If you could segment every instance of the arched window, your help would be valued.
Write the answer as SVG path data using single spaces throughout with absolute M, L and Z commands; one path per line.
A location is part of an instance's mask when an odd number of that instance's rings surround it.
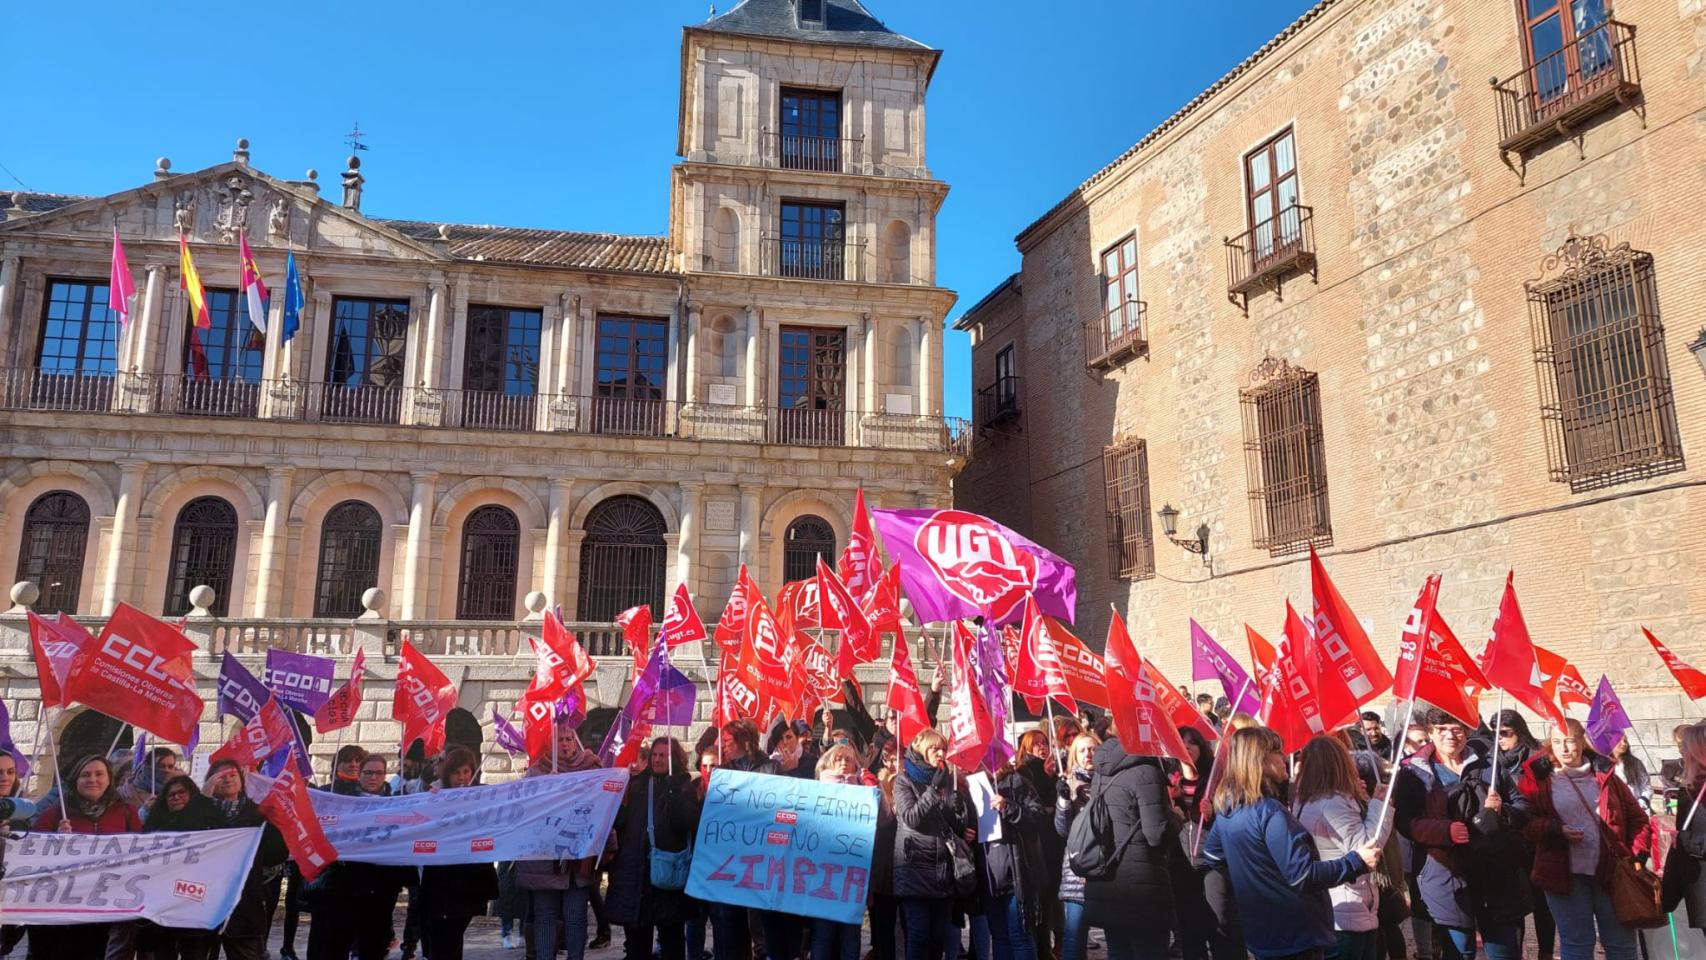
M 170 569 L 164 614 L 173 617 L 185 615 L 193 608 L 188 595 L 197 585 L 208 585 L 217 595 L 210 612 L 217 616 L 227 616 L 238 529 L 237 512 L 226 500 L 209 495 L 192 500 L 180 510 L 174 528 L 172 545 L 169 557 Z
M 462 557 L 458 590 L 457 618 L 470 620 L 509 620 L 515 617 L 520 533 L 520 526 L 515 514 L 503 506 L 489 505 L 474 510 L 463 524 Z
M 786 529 L 784 551 L 784 580 L 790 582 L 815 577 L 817 561 L 820 556 L 828 563 L 832 564 L 836 555 L 836 541 L 833 529 L 827 521 L 815 515 L 805 515 L 794 520 Z
M 586 535 L 582 545 L 578 597 L 578 620 L 608 623 L 624 610 L 645 603 L 659 611 L 663 609 L 666 565 L 665 521 L 655 506 L 638 496 L 618 496 L 604 501 L 593 508 L 586 521 Z
M 17 567 L 17 580 L 36 583 L 41 595 L 35 609 L 42 614 L 76 613 L 90 517 L 89 510 L 84 500 L 75 493 L 58 490 L 43 494 L 31 504 L 26 513 Z
M 378 512 L 367 503 L 357 500 L 340 502 L 328 512 L 323 520 L 314 606 L 314 617 L 356 618 L 363 613 L 361 598 L 366 589 L 377 585 L 382 523 Z

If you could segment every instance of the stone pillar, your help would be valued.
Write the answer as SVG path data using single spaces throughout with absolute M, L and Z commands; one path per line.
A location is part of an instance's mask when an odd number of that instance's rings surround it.
M 760 314 L 757 306 L 748 306 L 746 310 L 745 339 L 745 406 L 750 409 L 762 408 L 764 395 L 762 384 L 763 363 L 762 356 L 762 334 L 760 328 Z
M 672 411 L 679 396 L 678 387 L 680 364 L 680 346 L 681 342 L 680 327 L 685 313 L 679 300 L 672 309 L 667 328 L 666 371 L 665 399 Z
M 685 371 L 684 406 L 691 407 L 699 401 L 699 355 L 700 347 L 697 334 L 702 323 L 702 307 L 694 305 L 688 308 L 685 335 Z
M 121 470 L 120 486 L 116 502 L 103 581 L 102 616 L 111 615 L 120 599 L 119 594 L 124 583 L 132 547 L 130 542 L 143 495 L 142 484 L 147 465 L 146 461 L 130 459 L 116 461 Z
M 939 375 L 937 371 L 940 361 L 940 329 L 928 319 L 920 318 L 919 322 L 918 381 L 918 408 L 915 412 L 922 416 L 939 417 L 941 413 L 939 393 Z
M 291 489 L 294 467 L 285 464 L 268 467 L 267 498 L 261 536 L 253 615 L 258 618 L 284 616 L 282 576 L 286 561 L 286 548 L 288 539 L 283 532 L 289 510 Z
M 690 577 L 698 555 L 698 534 L 704 485 L 702 481 L 692 480 L 679 481 L 681 493 L 679 538 L 677 552 L 677 583 L 687 583 L 690 591 L 694 592 Z
M 9 366 L 22 366 L 10 362 L 9 357 L 12 348 L 10 332 L 14 327 L 10 320 L 12 304 L 16 296 L 19 257 L 12 255 L 0 259 L 0 365 Z
M 434 390 L 443 386 L 440 376 L 442 365 L 442 343 L 445 326 L 446 285 L 442 278 L 429 283 L 429 303 L 426 329 L 422 344 L 422 363 L 419 380 L 425 386 Z
M 549 499 L 542 581 L 542 592 L 546 595 L 548 605 L 561 603 L 565 595 L 561 583 L 564 569 L 565 540 L 564 536 L 569 519 L 572 485 L 572 481 L 564 478 L 552 479 Z
M 879 412 L 877 350 L 877 326 L 871 315 L 867 313 L 864 317 L 863 384 L 862 390 L 864 411 L 868 414 Z
M 741 563 L 746 564 L 756 579 L 758 573 L 759 531 L 762 487 L 755 484 L 748 485 L 744 484 L 740 486 L 739 558 Z
M 566 291 L 558 296 L 559 326 L 557 333 L 557 354 L 558 358 L 557 373 L 551 389 L 557 393 L 571 395 L 576 394 L 577 368 L 576 338 L 580 329 L 577 316 L 579 305 L 578 299 Z
M 432 471 L 411 471 L 413 494 L 410 507 L 401 608 L 402 620 L 425 619 L 430 572 L 430 543 L 436 478 L 437 474 Z

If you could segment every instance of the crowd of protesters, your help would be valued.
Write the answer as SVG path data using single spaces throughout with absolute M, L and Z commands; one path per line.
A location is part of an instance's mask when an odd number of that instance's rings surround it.
M 1625 745 L 1602 757 L 1573 720 L 1537 738 L 1516 711 L 1498 711 L 1487 724 L 1424 708 L 1393 742 L 1373 712 L 1288 754 L 1279 734 L 1205 696 L 1198 701 L 1219 739 L 1182 727 L 1186 759 L 1128 754 L 1105 717 L 1061 715 L 1020 733 L 1013 756 L 991 776 L 999 837 L 982 843 L 966 777 L 946 761 L 947 739 L 932 727 L 899 742 L 892 723 L 875 721 L 849 682 L 841 711 L 765 730 L 746 720 L 708 729 L 693 744 L 659 736 L 640 754 L 603 855 L 577 860 L 409 868 L 340 861 L 304 886 L 279 835 L 245 794 L 243 767 L 216 761 L 197 784 L 169 748 L 154 748 L 135 771 L 128 756 L 73 759 L 27 829 L 93 834 L 261 827 L 264 835 L 232 916 L 218 931 L 174 929 L 143 923 L 6 928 L 0 950 L 11 951 L 27 935 L 29 959 L 262 960 L 277 917 L 283 922 L 279 959 L 374 960 L 390 957 L 460 960 L 472 918 L 493 913 L 502 921 L 502 945 L 528 960 L 578 959 L 622 928 L 627 960 L 1085 960 L 1093 948 L 1111 960 L 1291 960 L 1474 960 L 1519 960 L 1530 935 L 1540 960 L 1634 960 L 1638 940 L 1618 891 L 1622 870 L 1664 868 L 1663 910 L 1687 904 L 1691 925 L 1706 926 L 1706 820 L 1689 816 L 1706 783 L 1706 724 L 1677 728 L 1678 764 L 1653 775 Z M 657 861 L 691 850 L 710 778 L 718 768 L 878 788 L 880 799 L 866 923 L 843 923 L 701 901 L 658 881 Z M 464 745 L 425 757 L 397 757 L 350 745 L 336 751 L 329 791 L 360 796 L 461 789 L 480 781 L 480 756 Z M 559 723 L 553 752 L 526 769 L 529 777 L 596 769 L 601 763 L 571 724 Z M 1656 863 L 1656 815 L 1670 804 L 1682 829 L 1665 864 Z M 22 789 L 13 758 L 0 755 L 0 797 Z M 304 910 L 311 916 L 305 944 L 298 936 Z M 926 702 L 934 724 L 940 688 Z

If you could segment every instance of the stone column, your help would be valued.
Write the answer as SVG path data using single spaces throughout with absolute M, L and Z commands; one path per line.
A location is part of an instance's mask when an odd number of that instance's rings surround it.
M 102 616 L 110 615 L 116 607 L 127 569 L 132 547 L 130 542 L 143 495 L 142 484 L 147 465 L 146 461 L 130 459 L 116 461 L 121 470 L 120 486 L 114 512 L 103 584 Z
M 679 396 L 678 385 L 680 366 L 680 346 L 681 342 L 680 327 L 685 312 L 679 300 L 671 311 L 667 329 L 665 401 L 673 409 Z
M 558 394 L 572 395 L 576 393 L 577 369 L 576 339 L 579 329 L 577 313 L 579 308 L 578 298 L 566 291 L 558 296 L 559 326 L 557 333 L 557 352 L 558 358 L 557 373 L 551 389 Z
M 410 507 L 401 608 L 402 620 L 423 619 L 426 611 L 430 560 L 430 542 L 436 478 L 436 471 L 411 471 L 413 494 Z
M 745 406 L 750 409 L 759 409 L 763 404 L 762 374 L 763 370 L 762 351 L 762 337 L 759 310 L 756 306 L 748 306 L 746 310 L 745 339 Z
M 15 366 L 9 360 L 9 353 L 12 347 L 10 332 L 14 326 L 10 321 L 12 304 L 16 294 L 19 258 L 13 254 L 0 259 L 0 365 Z
M 704 485 L 702 481 L 692 480 L 679 481 L 681 493 L 679 538 L 677 552 L 677 583 L 687 583 L 692 593 L 693 587 L 690 577 L 698 552 L 698 534 Z
M 863 385 L 864 409 L 867 414 L 879 412 L 877 350 L 877 326 L 871 315 L 867 313 L 864 317 Z
M 565 599 L 562 584 L 565 547 L 564 536 L 569 519 L 572 485 L 570 479 L 558 478 L 552 480 L 549 500 L 541 591 L 547 595 L 548 605 L 560 603 Z
M 130 363 L 141 373 L 160 373 L 163 365 L 155 355 L 154 348 L 162 315 L 166 266 L 158 264 L 150 264 L 145 267 L 146 275 L 143 299 L 135 332 Z
M 684 341 L 685 369 L 684 406 L 691 407 L 699 401 L 699 355 L 700 347 L 697 334 L 702 323 L 702 307 L 694 305 L 689 307 Z
M 442 363 L 442 342 L 445 326 L 444 314 L 446 295 L 446 284 L 441 278 L 429 282 L 429 303 L 426 329 L 422 344 L 422 362 L 419 381 L 432 390 L 443 386 L 440 374 Z
M 939 364 L 940 340 L 940 331 L 929 319 L 920 318 L 919 322 L 918 383 L 918 408 L 915 412 L 922 416 L 941 416 L 937 368 Z
M 756 484 L 742 484 L 740 488 L 740 505 L 739 554 L 740 562 L 747 565 L 756 579 L 758 575 L 758 558 L 761 499 L 763 488 Z
M 258 618 L 283 616 L 287 613 L 283 608 L 282 574 L 286 561 L 286 549 L 288 538 L 283 533 L 289 510 L 292 480 L 295 468 L 287 465 L 275 465 L 268 468 L 267 498 L 261 536 L 253 615 Z

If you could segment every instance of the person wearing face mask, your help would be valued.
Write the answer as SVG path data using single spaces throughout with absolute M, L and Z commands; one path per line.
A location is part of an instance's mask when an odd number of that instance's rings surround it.
M 1633 960 L 1636 954 L 1635 934 L 1618 922 L 1607 887 L 1616 856 L 1644 856 L 1650 852 L 1648 817 L 1627 785 L 1616 775 L 1613 763 L 1594 752 L 1587 744 L 1581 723 L 1571 718 L 1563 728 L 1554 729 L 1549 740 L 1550 752 L 1536 754 L 1523 768 L 1515 803 L 1530 815 L 1525 831 L 1534 849 L 1531 881 L 1547 900 L 1556 919 L 1561 960 L 1592 960 L 1597 939 L 1607 960 Z
M 651 860 L 653 849 L 675 853 L 688 849 L 698 826 L 700 808 L 692 784 L 685 750 L 672 737 L 658 737 L 648 746 L 646 768 L 631 780 L 613 827 L 617 844 L 605 906 L 612 922 L 625 928 L 625 960 L 652 960 L 654 933 L 662 960 L 685 960 L 685 926 L 694 911 L 692 901 L 683 890 L 668 890 L 653 886 Z
M 69 770 L 69 793 L 64 794 L 65 813 L 58 802 L 40 812 L 33 827 L 36 831 L 103 835 L 140 832 L 142 825 L 135 811 L 119 797 L 114 786 L 111 763 L 103 757 L 90 756 L 77 761 Z M 55 926 L 31 926 L 29 934 L 29 956 L 34 960 L 64 960 L 105 956 L 111 924 L 98 923 Z
M 429 865 L 420 869 L 420 909 L 423 953 L 432 960 L 462 960 L 467 930 L 473 918 L 485 914 L 488 904 L 499 892 L 494 864 L 489 863 Z M 447 748 L 440 763 L 440 781 L 435 791 L 463 789 L 474 781 L 479 761 L 472 750 L 460 745 Z M 382 919 L 388 936 L 392 910 L 387 909 Z
M 532 945 L 536 955 L 554 958 L 559 947 L 557 932 L 562 925 L 568 960 L 581 960 L 587 947 L 587 910 L 591 891 L 596 882 L 595 866 L 597 857 L 578 860 L 532 860 L 516 862 L 515 885 L 528 895 L 532 913 Z M 556 750 L 543 756 L 529 767 L 524 776 L 534 777 L 596 769 L 600 766 L 597 755 L 583 746 L 573 723 L 565 718 L 555 722 Z
M 940 732 L 930 727 L 918 733 L 902 759 L 902 772 L 893 779 L 893 800 L 896 825 L 894 848 L 894 888 L 904 932 L 906 960 L 941 960 L 945 953 L 955 888 L 953 856 L 949 847 L 951 837 L 961 836 L 967 844 L 976 843 L 976 832 L 963 795 L 956 789 L 955 776 L 945 761 L 946 741 Z
M 1321 860 L 1315 840 L 1281 800 L 1283 785 L 1288 781 L 1287 759 L 1280 735 L 1265 727 L 1252 727 L 1233 732 L 1228 739 L 1221 775 L 1211 800 L 1215 818 L 1203 842 L 1202 858 L 1207 867 L 1228 874 L 1248 952 L 1259 960 L 1306 957 L 1318 960 L 1338 939 L 1334 929 L 1334 910 L 1327 891 L 1367 874 L 1379 863 L 1380 849 L 1368 841 L 1332 860 Z M 1164 933 L 1159 946 L 1165 956 Z
M 1529 884 L 1521 877 L 1525 849 L 1519 834 L 1523 814 L 1507 801 L 1512 779 L 1503 770 L 1494 784 L 1490 745 L 1470 739 L 1468 725 L 1436 707 L 1427 716 L 1430 744 L 1401 762 L 1391 792 L 1396 830 L 1411 842 L 1410 876 L 1417 895 L 1412 905 L 1434 922 L 1444 960 L 1474 960 L 1480 939 L 1490 960 L 1517 960 L 1520 954 L 1524 917 L 1529 909 Z

